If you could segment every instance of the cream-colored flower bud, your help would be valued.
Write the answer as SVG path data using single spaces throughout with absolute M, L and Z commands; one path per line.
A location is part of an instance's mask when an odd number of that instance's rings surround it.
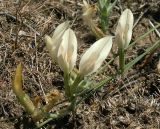
M 62 42 L 60 44 L 57 57 L 58 59 L 58 63 L 60 67 L 64 72 L 69 73 L 72 71 L 76 62 L 77 56 L 77 41 L 74 31 L 70 29 L 68 29 L 68 31 L 67 29 L 62 37 Z
M 94 43 L 89 49 L 85 52 L 80 61 L 79 70 L 80 77 L 81 76 L 83 76 L 88 75 L 93 73 L 101 66 L 103 61 L 105 60 L 109 53 L 111 49 L 112 45 L 112 36 L 108 36 L 103 38 L 102 38 Z
M 64 33 L 69 27 L 69 22 L 67 22 L 69 21 L 65 22 L 61 24 L 56 28 L 52 37 L 51 37 L 47 35 L 45 36 L 45 40 L 46 46 L 52 59 L 57 62 L 57 55 L 60 43 L 61 43 L 62 37 Z
M 133 25 L 134 20 L 133 15 L 131 11 L 132 10 L 127 9 L 121 14 L 116 30 L 115 38 L 117 44 L 118 42 L 118 47 L 121 47 L 119 48 L 123 47 L 125 49 L 127 48 L 131 40 L 132 35 Z

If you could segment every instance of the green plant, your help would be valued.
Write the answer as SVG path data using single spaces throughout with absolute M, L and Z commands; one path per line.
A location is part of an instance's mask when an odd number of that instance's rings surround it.
M 46 45 L 52 60 L 58 64 L 63 72 L 65 96 L 69 104 L 66 108 L 60 110 L 55 113 L 49 113 L 55 105 L 61 98 L 59 91 L 55 90 L 48 94 L 48 98 L 46 104 L 38 107 L 32 102 L 30 98 L 22 89 L 22 68 L 21 64 L 17 66 L 15 77 L 14 79 L 13 90 L 22 106 L 24 107 L 26 111 L 32 118 L 37 124 L 39 128 L 51 120 L 60 118 L 72 112 L 73 115 L 75 115 L 78 104 L 82 102 L 93 93 L 110 81 L 120 75 L 124 75 L 132 66 L 140 60 L 148 53 L 153 51 L 160 46 L 160 39 L 152 46 L 148 48 L 145 52 L 134 59 L 127 63 L 125 61 L 125 53 L 129 47 L 130 47 L 136 43 L 134 42 L 130 44 L 131 39 L 132 35 L 133 23 L 133 16 L 132 12 L 127 8 L 122 14 L 118 23 L 115 37 L 115 41 L 117 44 L 118 52 L 107 64 L 102 67 L 101 66 L 104 61 L 108 55 L 112 47 L 112 36 L 106 36 L 96 41 L 82 56 L 80 61 L 79 68 L 75 67 L 77 56 L 77 41 L 76 36 L 74 32 L 70 27 L 68 21 L 61 24 L 57 27 L 52 37 L 46 35 L 45 38 Z M 98 82 L 94 82 L 94 73 L 99 74 L 105 69 L 107 65 L 111 63 L 119 55 L 119 63 L 120 67 L 118 72 L 113 75 L 109 75 L 104 79 Z M 141 39 L 154 30 L 153 29 L 141 36 L 135 41 L 137 41 Z M 42 120 L 45 120 L 39 124 L 37 123 Z M 160 25 L 156 26 L 159 27 Z
M 118 0 L 116 0 L 112 3 L 111 4 L 111 0 L 98 0 L 98 15 L 100 19 L 100 26 L 103 32 L 105 33 L 107 31 L 109 23 L 109 17 L 111 12 L 117 1 Z
M 86 2 L 88 1 L 83 0 L 83 12 L 82 17 L 84 22 L 88 27 L 89 25 L 89 27 L 95 36 L 99 39 L 105 36 L 104 32 L 99 28 L 97 26 L 93 20 L 92 18 L 94 13 L 95 11 L 96 13 L 96 7 L 91 5 L 88 3 Z
M 89 27 L 93 33 L 98 39 L 104 37 L 109 25 L 109 17 L 111 12 L 117 1 L 118 0 L 116 0 L 112 3 L 111 4 L 111 0 L 98 0 L 97 6 L 98 10 L 98 16 L 100 21 L 100 27 L 97 26 L 95 22 L 94 22 L 92 18 L 94 13 L 96 13 L 97 11 L 96 12 L 96 7 L 94 5 L 90 5 L 86 0 L 83 0 L 83 12 L 82 16 L 85 24 L 89 26 Z

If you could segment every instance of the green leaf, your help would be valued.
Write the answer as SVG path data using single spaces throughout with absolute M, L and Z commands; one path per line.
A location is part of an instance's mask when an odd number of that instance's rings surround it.
M 148 48 L 147 48 L 146 52 L 145 52 L 137 57 L 126 65 L 124 71 L 124 72 L 128 71 L 131 67 L 139 61 L 146 55 L 150 52 L 156 50 L 159 46 L 160 48 L 160 40 L 158 40 L 155 44 Z
M 134 45 L 139 41 L 143 39 L 152 32 L 156 29 L 160 27 L 160 22 L 159 24 L 155 26 L 155 27 L 151 29 L 147 32 L 144 34 L 143 34 L 140 36 L 133 42 L 128 46 L 128 48 L 132 47 Z

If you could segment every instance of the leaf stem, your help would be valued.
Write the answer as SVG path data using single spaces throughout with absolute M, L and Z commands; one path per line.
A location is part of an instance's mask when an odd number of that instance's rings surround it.
M 64 72 L 64 83 L 65 95 L 68 97 L 70 97 L 71 93 L 70 91 L 69 80 L 69 74 Z
M 123 74 L 125 65 L 125 57 L 123 56 L 125 56 L 124 52 L 124 48 L 123 47 L 119 47 L 118 51 L 119 55 L 119 60 L 120 70 L 120 74 Z
M 65 116 L 71 112 L 71 108 L 70 105 L 67 109 L 63 110 L 58 113 L 50 114 L 48 119 L 41 123 L 36 125 L 37 127 L 33 129 L 37 129 L 40 128 L 49 122 L 53 120 L 61 118 Z

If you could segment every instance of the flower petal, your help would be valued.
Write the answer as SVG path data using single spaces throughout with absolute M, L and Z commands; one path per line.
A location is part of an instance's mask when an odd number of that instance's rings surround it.
M 64 33 L 68 28 L 69 26 L 69 22 L 68 21 L 61 24 L 56 28 L 54 33 L 52 37 L 51 39 L 51 37 L 47 35 L 45 36 L 45 40 L 46 46 L 48 50 L 50 55 L 54 61 L 57 61 L 57 56 L 60 43 L 61 43 L 62 37 Z
M 106 37 L 105 37 L 97 41 L 85 52 L 80 61 L 79 70 L 79 74 L 82 76 L 88 75 L 93 73 L 94 72 L 100 67 L 102 63 L 108 55 L 111 49 L 112 45 L 112 36 L 108 36 Z
M 69 21 L 65 21 L 67 22 L 64 22 L 57 26 L 53 34 L 52 39 L 54 39 L 58 37 L 61 37 L 65 31 L 69 28 Z
M 55 60 L 56 58 L 56 56 L 54 55 L 56 55 L 55 52 L 53 45 L 54 46 L 55 45 L 51 37 L 47 35 L 46 34 L 44 40 L 46 44 L 46 46 L 52 59 Z M 53 51 L 52 52 L 52 50 L 53 50 Z
M 62 37 L 62 41 L 59 47 L 58 53 L 57 58 L 58 56 L 58 63 L 61 69 L 65 72 L 71 72 L 74 67 L 75 63 L 76 63 L 77 53 L 77 40 L 74 32 L 72 31 L 74 30 L 68 29 L 67 29 Z
M 116 35 L 115 33 L 116 37 L 116 42 L 118 43 L 119 47 L 122 47 L 127 48 L 127 47 L 129 44 L 131 40 L 132 35 L 133 23 L 134 19 L 133 16 L 133 12 L 132 14 L 131 10 L 127 9 L 124 11 L 123 11 L 122 15 L 120 17 L 117 28 L 116 29 Z
M 61 40 L 61 38 L 58 39 L 57 37 L 54 41 L 50 36 L 46 35 L 44 41 L 45 39 L 46 46 L 53 61 L 54 60 L 56 63 L 57 61 L 57 56 L 58 50 Z

